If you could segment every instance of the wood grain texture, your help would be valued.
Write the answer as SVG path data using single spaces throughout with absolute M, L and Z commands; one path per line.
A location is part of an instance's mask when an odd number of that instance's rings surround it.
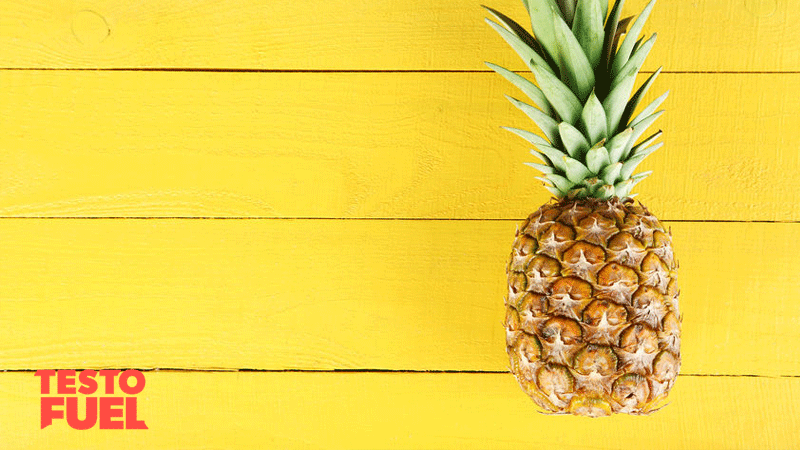
M 680 377 L 670 395 L 671 404 L 650 417 L 619 416 L 597 419 L 541 415 L 533 404 L 519 389 L 509 374 L 245 373 L 148 373 L 146 389 L 139 395 L 139 419 L 144 419 L 150 429 L 122 431 L 71 431 L 62 420 L 40 431 L 38 380 L 30 373 L 0 373 L 0 442 L 5 450 L 79 448 L 86 449 L 193 449 L 264 448 L 420 449 L 441 448 L 478 449 L 560 448 L 565 449 L 609 449 L 636 448 L 681 450 L 794 449 L 800 438 L 800 379 Z
M 505 283 L 504 268 L 515 228 L 514 222 L 474 221 L 292 220 L 174 220 L 0 219 L 0 329 L 14 331 L 0 341 L 0 369 L 21 369 L 89 367 L 185 368 L 471 370 L 506 371 L 503 326 Z M 794 258 L 800 251 L 800 224 L 672 223 L 676 249 L 681 265 L 681 309 L 684 314 L 682 373 L 707 374 L 800 375 L 797 343 L 800 338 L 800 287 Z
M 520 69 L 525 68 L 508 47 L 483 21 L 486 14 L 479 2 L 410 0 L 381 2 L 342 0 L 308 3 L 289 0 L 224 2 L 216 0 L 184 2 L 122 2 L 118 0 L 56 0 L 52 1 L 10 0 L 0 3 L 0 67 L 73 68 L 182 68 L 388 70 L 486 70 L 483 61 L 488 59 Z M 800 63 L 800 3 L 786 0 L 697 1 L 671 0 L 658 3 L 644 32 L 659 31 L 660 38 L 644 69 L 653 70 L 663 64 L 668 71 L 799 71 Z M 522 4 L 514 0 L 495 0 L 487 3 L 529 27 Z M 647 0 L 628 0 L 623 15 L 637 14 Z
M 224 216 L 299 217 L 522 218 L 548 199 L 549 195 L 534 178 L 539 172 L 522 164 L 533 160 L 526 142 L 498 128 L 500 124 L 535 129 L 533 124 L 503 98 L 503 93 L 517 94 L 512 86 L 494 73 L 211 73 L 22 71 L 3 73 L 0 100 L 0 214 L 6 216 Z M 661 218 L 673 220 L 800 220 L 800 193 L 791 174 L 800 173 L 800 97 L 788 93 L 800 91 L 800 74 L 666 74 L 659 77 L 652 96 L 671 88 L 666 113 L 655 126 L 666 130 L 664 147 L 641 166 L 656 173 L 637 187 L 641 199 Z

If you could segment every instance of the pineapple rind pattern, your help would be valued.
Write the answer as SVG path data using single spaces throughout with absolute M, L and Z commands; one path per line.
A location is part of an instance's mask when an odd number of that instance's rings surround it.
M 648 414 L 661 407 L 675 381 L 680 365 L 680 312 L 678 308 L 677 263 L 672 252 L 670 233 L 642 204 L 635 205 L 632 200 L 562 199 L 545 205 L 526 219 L 517 232 L 507 269 L 509 288 L 506 304 L 506 343 L 512 372 L 525 392 L 546 412 L 598 416 L 615 413 Z M 597 222 L 603 222 L 603 233 L 591 231 Z

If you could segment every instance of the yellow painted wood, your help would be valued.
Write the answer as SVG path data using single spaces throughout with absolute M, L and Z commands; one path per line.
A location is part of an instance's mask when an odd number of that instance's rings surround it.
M 518 95 L 514 87 L 494 73 L 211 73 L 18 71 L 3 73 L 0 104 L 0 216 L 196 216 L 523 218 L 550 196 L 534 178 L 539 172 L 522 164 L 533 160 L 526 142 L 498 128 L 502 125 L 536 129 L 532 122 L 503 98 L 503 92 Z M 791 174 L 800 173 L 800 95 L 799 74 L 665 74 L 655 83 L 651 97 L 671 88 L 666 113 L 655 126 L 665 129 L 665 147 L 647 159 L 641 168 L 657 171 L 637 188 L 642 200 L 662 218 L 702 220 L 800 220 L 800 193 Z
M 360 2 L 337 0 L 311 3 L 286 0 L 266 2 L 255 0 L 239 1 L 232 5 L 211 0 L 187 2 L 126 2 L 118 0 L 55 0 L 44 2 L 29 0 L 10 0 L 0 3 L 0 67 L 75 67 L 79 68 L 130 67 L 248 68 L 265 69 L 370 69 L 393 70 L 443 69 L 484 70 L 483 61 L 488 59 L 523 67 L 506 45 L 482 20 L 486 15 L 479 2 L 410 0 L 406 1 Z M 672 0 L 658 3 L 644 32 L 658 31 L 660 39 L 644 68 L 652 70 L 663 64 L 670 71 L 800 71 L 800 4 L 787 0 L 696 1 Z M 514 0 L 495 0 L 488 3 L 529 27 L 522 4 Z M 629 0 L 623 15 L 637 14 L 647 0 Z
M 484 59 L 520 70 L 524 67 L 484 22 L 481 8 L 455 1 L 328 2 L 156 2 L 7 0 L 0 9 L 0 216 L 164 216 L 408 218 L 520 218 L 548 198 L 525 166 L 525 144 L 497 130 L 498 125 L 530 126 L 500 95 L 515 90 L 492 73 L 249 73 L 8 71 L 2 68 L 145 68 L 361 70 L 485 70 Z M 2 219 L 0 233 L 0 370 L 66 367 L 137 367 L 309 369 L 505 370 L 502 319 L 503 267 L 515 223 L 506 221 L 284 220 L 71 220 Z M 0 449 L 207 448 L 630 448 L 711 449 L 794 448 L 800 440 L 800 353 L 800 290 L 795 269 L 800 247 L 800 224 L 672 223 L 681 266 L 684 374 L 753 374 L 761 377 L 680 377 L 668 408 L 651 417 L 590 420 L 539 416 L 508 374 L 310 373 L 150 373 L 140 412 L 151 428 L 144 432 L 74 432 L 61 425 L 39 430 L 37 381 L 31 373 L 0 373 Z M 642 166 L 657 172 L 640 187 L 641 199 L 664 219 L 800 221 L 800 197 L 793 183 L 799 170 L 800 80 L 800 3 L 782 0 L 660 1 L 646 30 L 661 36 L 644 70 L 794 72 L 765 74 L 664 74 L 652 91 L 673 90 L 660 126 L 666 131 L 666 147 Z M 518 0 L 498 0 L 490 4 L 521 19 Z M 640 9 L 646 0 L 627 0 L 626 13 Z
M 114 367 L 304 369 L 506 370 L 503 321 L 504 267 L 516 224 L 509 221 L 263 220 L 170 220 L 0 219 L 0 330 L 14 330 L 0 339 L 0 369 L 31 369 L 61 367 Z M 708 223 L 673 223 L 672 227 L 681 268 L 681 308 L 684 314 L 683 373 L 712 374 L 800 375 L 800 293 L 795 258 L 800 250 L 800 224 Z
M 502 449 L 536 448 L 593 449 L 645 448 L 679 450 L 794 449 L 800 437 L 800 378 L 680 377 L 670 395 L 671 403 L 657 413 L 646 417 L 619 416 L 597 419 L 541 415 L 509 374 L 241 373 L 148 373 L 146 387 L 139 397 L 138 418 L 145 420 L 149 430 L 102 431 L 98 430 L 74 431 L 62 421 L 40 431 L 38 379 L 31 373 L 0 373 L 0 444 L 7 450 L 76 448 L 89 449 L 172 449 L 176 448 L 209 449 L 250 448 L 412 449 L 417 448 Z

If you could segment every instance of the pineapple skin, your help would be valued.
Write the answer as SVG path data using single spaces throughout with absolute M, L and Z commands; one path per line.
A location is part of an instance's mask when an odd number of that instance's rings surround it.
M 544 205 L 525 220 L 517 231 L 507 270 L 509 288 L 506 303 L 506 344 L 511 370 L 522 388 L 544 412 L 597 417 L 614 413 L 647 414 L 661 408 L 679 372 L 681 320 L 678 303 L 677 262 L 673 253 L 670 232 L 642 205 L 614 197 L 608 200 L 592 199 L 562 199 Z

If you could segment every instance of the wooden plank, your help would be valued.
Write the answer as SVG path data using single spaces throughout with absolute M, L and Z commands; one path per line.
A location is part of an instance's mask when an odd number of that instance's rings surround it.
M 7 219 L 0 221 L 0 329 L 11 330 L 0 342 L 0 369 L 30 369 L 60 367 L 133 367 L 188 368 L 465 370 L 500 371 L 507 369 L 503 327 L 504 267 L 516 224 L 512 222 L 472 221 L 284 220 L 173 220 Z M 683 373 L 712 374 L 800 375 L 800 287 L 794 258 L 800 251 L 800 224 L 715 223 L 673 223 L 676 251 L 681 263 L 681 307 L 684 314 Z
M 24 71 L 5 73 L 0 98 L 0 216 L 179 216 L 499 218 L 522 218 L 550 196 L 534 178 L 539 172 L 522 164 L 533 159 L 525 142 L 499 128 L 500 124 L 533 129 L 531 122 L 503 98 L 503 93 L 517 94 L 514 88 L 494 73 L 419 74 L 367 73 L 181 73 Z M 800 195 L 790 174 L 800 173 L 800 114 L 800 97 L 785 94 L 800 91 L 800 74 L 669 74 L 660 76 L 652 95 L 672 89 L 665 116 L 655 125 L 666 130 L 665 146 L 641 166 L 657 172 L 637 188 L 643 201 L 663 218 L 675 220 L 800 220 Z
M 506 45 L 484 22 L 485 12 L 476 1 L 468 4 L 455 0 L 432 2 L 421 0 L 370 2 L 332 0 L 309 5 L 305 2 L 245 0 L 232 5 L 214 1 L 130 3 L 117 0 L 47 1 L 11 0 L 0 3 L 0 67 L 75 68 L 157 67 L 267 69 L 485 70 L 484 59 L 524 68 Z M 688 0 L 659 1 L 644 32 L 658 31 L 660 38 L 645 67 L 649 71 L 661 65 L 672 71 L 800 71 L 800 5 L 792 1 L 760 0 L 700 2 Z M 495 0 L 489 3 L 530 28 L 519 0 Z M 647 0 L 628 0 L 623 15 L 637 14 Z
M 427 448 L 498 449 L 538 448 L 593 449 L 639 448 L 680 450 L 713 449 L 791 449 L 800 441 L 800 382 L 799 378 L 681 377 L 673 388 L 670 405 L 648 417 L 619 416 L 593 419 L 541 415 L 517 386 L 512 376 L 503 374 L 245 373 L 147 373 L 145 390 L 139 396 L 137 418 L 144 420 L 149 429 L 110 432 L 96 429 L 73 431 L 61 419 L 42 431 L 39 427 L 39 383 L 32 373 L 0 373 L 0 441 L 5 449 L 115 448 L 120 449 L 163 448 L 286 448 L 406 449 Z

